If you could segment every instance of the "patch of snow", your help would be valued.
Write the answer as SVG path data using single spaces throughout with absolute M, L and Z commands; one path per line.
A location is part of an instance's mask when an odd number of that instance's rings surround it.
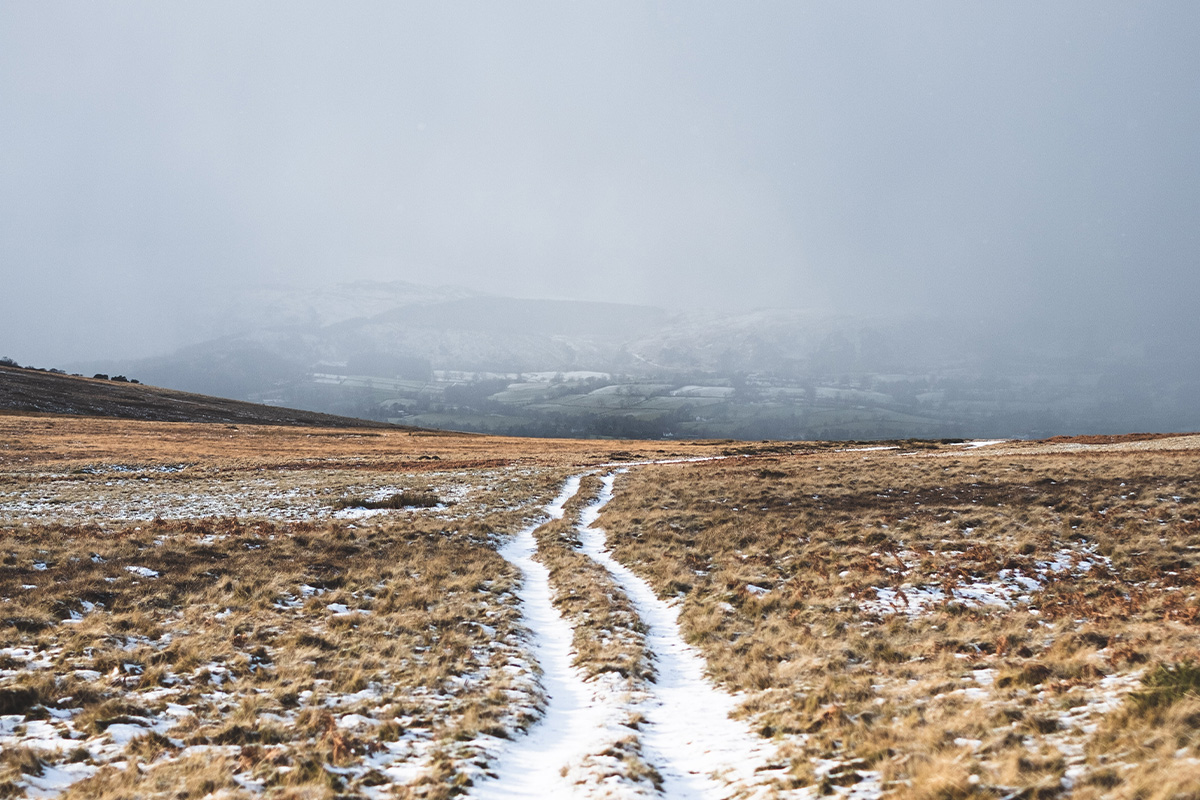
M 388 513 L 389 509 L 379 509 L 357 508 L 352 507 L 339 510 L 332 514 L 333 518 L 344 520 L 356 520 L 368 518 L 380 515 L 384 515 Z
M 995 581 L 963 581 L 948 587 L 944 584 L 933 585 L 934 575 L 925 583 L 906 582 L 897 587 L 871 587 L 867 590 L 875 593 L 875 598 L 861 600 L 861 609 L 864 613 L 881 615 L 904 613 L 914 618 L 945 602 L 957 602 L 969 607 L 990 607 L 1013 608 L 1031 603 L 1031 594 L 1044 588 L 1046 576 L 1057 574 L 1083 575 L 1099 564 L 1111 568 L 1111 560 L 1096 553 L 1094 544 L 1082 544 L 1079 549 L 1061 549 L 1055 553 L 1053 559 L 1033 562 L 1032 571 L 1037 577 L 1025 574 L 1020 568 L 1008 568 L 1000 570 Z M 911 569 L 910 564 L 904 562 L 905 570 Z M 958 555 L 948 550 L 944 555 Z
M 378 720 L 359 714 L 348 714 L 341 717 L 337 720 L 337 727 L 348 730 L 372 728 L 381 724 Z
M 351 608 L 344 604 L 340 603 L 330 603 L 325 607 L 336 617 L 343 617 L 361 614 L 366 615 L 370 614 L 370 611 L 365 609 L 357 609 Z
M 99 766 L 83 763 L 71 763 L 55 766 L 44 766 L 41 776 L 25 776 L 26 796 L 32 798 L 47 798 L 56 797 L 73 784 L 81 780 L 91 777 L 99 770 Z
M 114 744 L 124 745 L 133 739 L 139 736 L 145 735 L 148 731 L 147 727 L 138 724 L 122 723 L 114 723 L 105 730 L 107 734 Z
M 993 686 L 996 674 L 996 669 L 989 668 L 976 670 L 972 674 L 972 679 L 981 686 Z

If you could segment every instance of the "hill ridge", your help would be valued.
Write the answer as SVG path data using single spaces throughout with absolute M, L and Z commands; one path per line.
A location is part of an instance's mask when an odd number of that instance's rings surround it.
M 22 367 L 0 366 L 0 413 L 38 413 L 169 422 L 198 422 L 326 427 L 417 429 L 382 422 L 266 405 L 128 382 L 63 374 Z

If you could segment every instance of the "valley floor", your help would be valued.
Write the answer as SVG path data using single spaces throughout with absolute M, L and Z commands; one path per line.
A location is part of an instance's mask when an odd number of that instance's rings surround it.
M 1200 791 L 1200 437 L 887 445 L 519 440 L 464 435 L 6 416 L 0 424 L 0 797 L 669 797 L 1053 797 L 1183 798 Z

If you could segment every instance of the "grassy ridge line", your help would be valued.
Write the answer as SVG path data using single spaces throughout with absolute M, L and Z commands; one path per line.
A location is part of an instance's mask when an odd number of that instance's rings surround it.
M 380 422 L 258 404 L 149 386 L 0 366 L 0 414 L 30 414 L 70 415 L 152 421 L 280 425 L 314 427 L 360 428 L 419 430 Z

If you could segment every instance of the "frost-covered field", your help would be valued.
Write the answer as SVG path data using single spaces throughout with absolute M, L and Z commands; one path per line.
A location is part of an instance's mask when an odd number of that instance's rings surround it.
M 473 437 L 0 417 L 0 797 L 697 797 L 1182 797 L 1200 788 L 1200 567 L 1200 457 L 1194 438 L 1097 442 L 838 445 L 551 442 Z

